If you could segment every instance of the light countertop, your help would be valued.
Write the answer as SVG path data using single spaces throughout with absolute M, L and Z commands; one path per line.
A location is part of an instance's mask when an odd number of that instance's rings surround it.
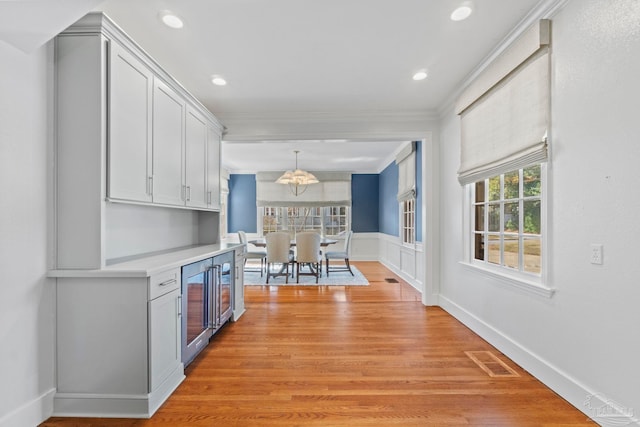
M 141 256 L 124 258 L 117 260 L 100 269 L 63 269 L 49 270 L 48 277 L 64 277 L 71 278 L 75 277 L 79 278 L 86 277 L 148 277 L 166 270 L 179 267 L 230 251 L 242 246 L 238 243 L 225 243 L 221 244 L 217 244 L 198 246 L 166 251 L 158 253 Z

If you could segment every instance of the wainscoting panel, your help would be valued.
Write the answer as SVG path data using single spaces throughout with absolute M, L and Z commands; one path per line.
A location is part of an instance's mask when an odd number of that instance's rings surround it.
M 402 244 L 399 237 L 389 235 L 381 233 L 377 233 L 379 238 L 379 261 L 388 268 L 401 277 L 418 290 L 423 293 L 424 273 L 424 258 L 423 247 L 421 243 L 411 246 L 406 246 Z
M 355 261 L 379 261 L 379 233 L 354 233 L 352 238 L 351 259 Z M 338 244 L 328 247 L 328 250 L 342 250 L 336 248 L 342 248 L 343 243 L 342 241 Z

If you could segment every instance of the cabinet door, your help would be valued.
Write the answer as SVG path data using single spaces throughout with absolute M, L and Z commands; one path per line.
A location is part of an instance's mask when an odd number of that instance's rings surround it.
M 185 103 L 173 90 L 156 78 L 154 82 L 153 107 L 153 203 L 176 205 L 184 205 L 184 194 L 182 169 L 183 161 L 183 143 L 184 135 Z
M 221 145 L 220 136 L 216 130 L 211 127 L 208 127 L 207 146 L 207 203 L 209 208 L 215 210 L 220 210 L 221 206 L 220 199 L 220 168 L 221 170 L 220 161 L 221 157 L 220 152 Z
M 109 129 L 108 152 L 108 198 L 148 202 L 152 200 L 150 184 L 151 170 L 151 119 L 153 76 L 150 70 L 118 44 L 112 42 L 110 46 L 109 77 Z
M 233 309 L 233 315 L 234 321 L 238 319 L 241 316 L 245 309 L 244 304 L 244 264 L 246 247 L 243 246 L 235 250 L 235 277 L 233 297 L 234 308 Z
M 179 288 L 149 302 L 149 393 L 154 390 L 181 364 L 181 341 Z
M 198 112 L 187 106 L 186 125 L 185 148 L 185 175 L 186 197 L 186 205 L 192 207 L 207 208 L 206 168 L 207 126 L 205 120 Z

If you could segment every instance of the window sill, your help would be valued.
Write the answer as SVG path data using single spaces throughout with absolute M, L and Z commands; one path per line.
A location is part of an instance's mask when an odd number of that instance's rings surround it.
M 495 280 L 501 284 L 516 288 L 530 294 L 547 298 L 552 298 L 555 292 L 555 290 L 539 283 L 499 272 L 470 263 L 461 261 L 460 264 L 466 269 L 478 273 Z

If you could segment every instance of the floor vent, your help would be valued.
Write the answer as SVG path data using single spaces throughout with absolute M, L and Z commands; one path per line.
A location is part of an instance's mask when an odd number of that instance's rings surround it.
M 393 278 L 384 278 L 385 282 L 390 283 L 399 283 L 397 279 Z
M 520 377 L 518 373 L 503 362 L 499 358 L 489 351 L 466 351 L 465 354 L 479 366 L 484 371 L 491 377 Z

